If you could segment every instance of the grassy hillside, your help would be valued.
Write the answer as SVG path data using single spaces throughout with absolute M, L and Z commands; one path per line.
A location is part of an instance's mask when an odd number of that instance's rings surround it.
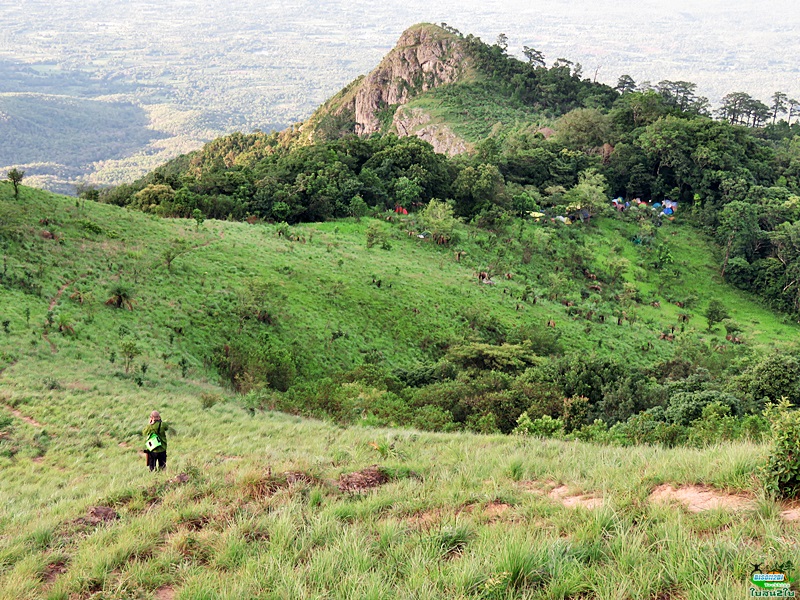
M 376 354 L 391 368 L 406 367 L 441 356 L 442 349 L 491 325 L 511 331 L 544 326 L 552 319 L 567 351 L 593 352 L 601 356 L 621 354 L 640 364 L 671 358 L 678 343 L 725 344 L 722 328 L 707 332 L 702 314 L 710 298 L 720 298 L 743 328 L 742 336 L 750 347 L 782 347 L 793 340 L 798 327 L 752 301 L 747 295 L 718 281 L 711 246 L 692 228 L 668 222 L 660 231 L 660 246 L 671 254 L 674 269 L 657 271 L 650 264 L 658 250 L 630 242 L 639 230 L 637 224 L 608 217 L 586 227 L 519 222 L 500 235 L 464 227 L 460 242 L 444 248 L 415 234 L 422 229 L 413 217 L 393 223 L 371 219 L 330 222 L 292 227 L 215 221 L 165 220 L 111 206 L 80 202 L 24 188 L 20 202 L 13 202 L 10 184 L 0 186 L 0 206 L 5 246 L 3 312 L 10 330 L 3 338 L 6 364 L 15 360 L 52 361 L 55 357 L 107 357 L 127 335 L 139 339 L 143 353 L 136 361 L 148 361 L 154 372 L 172 373 L 181 359 L 189 361 L 195 373 L 207 373 L 201 363 L 216 346 L 244 332 L 277 340 L 297 354 L 301 375 L 312 376 L 361 364 L 364 354 Z M 104 305 L 117 283 L 129 288 L 133 310 L 116 310 Z M 623 300 L 609 296 L 625 282 L 635 297 L 623 326 L 614 318 Z M 681 313 L 691 316 L 684 335 L 671 342 L 658 339 L 660 333 L 677 323 Z M 601 279 L 575 278 L 575 263 L 597 273 Z M 381 238 L 383 246 L 365 247 L 369 229 Z M 616 287 L 602 281 L 614 267 L 620 273 Z M 491 272 L 495 285 L 480 285 L 477 273 Z M 575 311 L 594 308 L 593 318 L 579 318 Z M 166 251 L 178 255 L 167 269 Z M 49 341 L 41 337 L 50 316 Z M 683 310 L 669 301 L 686 303 Z M 107 365 L 112 374 L 120 365 Z M 727 351 L 743 350 L 729 345 Z
M 432 363 L 455 345 L 500 331 L 537 331 L 552 319 L 565 351 L 651 364 L 704 347 L 709 361 L 790 345 L 797 329 L 716 279 L 711 247 L 686 225 L 668 223 L 659 234 L 678 267 L 667 279 L 648 266 L 655 251 L 633 243 L 639 224 L 608 218 L 583 228 L 528 222 L 496 234 L 462 227 L 459 242 L 448 249 L 416 236 L 413 221 L 362 219 L 292 227 L 215 221 L 164 220 L 113 206 L 85 203 L 25 188 L 16 202 L 7 183 L 0 185 L 0 228 L 4 251 L 0 381 L 0 598 L 407 598 L 729 598 L 742 596 L 752 563 L 798 562 L 796 514 L 760 494 L 754 476 L 767 451 L 766 445 L 740 442 L 696 449 L 626 448 L 514 437 L 424 433 L 362 426 L 349 428 L 250 408 L 221 384 L 211 358 L 225 345 L 247 336 L 291 355 L 299 383 L 373 363 L 392 370 Z M 175 426 L 167 474 L 145 473 L 139 433 L 153 407 Z M 743 345 L 725 343 L 721 329 L 706 333 L 701 309 L 714 297 L 721 298 L 743 329 Z M 610 289 L 633 289 L 640 299 L 625 306 L 638 314 L 617 326 Z M 684 313 L 693 313 L 686 330 L 672 343 L 658 336 Z M 105 304 L 126 285 L 133 310 Z M 592 304 L 606 321 L 569 314 Z M 576 278 L 569 262 L 578 261 L 598 279 Z M 617 287 L 602 282 L 616 263 L 623 265 Z M 368 405 L 376 390 L 350 382 Z M 496 285 L 478 284 L 477 272 L 492 271 Z M 125 372 L 125 351 L 133 344 L 139 351 Z M 582 295 L 599 282 L 609 290 Z M 688 510 L 678 496 L 701 503 Z M 179 254 L 166 266 L 168 249 Z M 680 310 L 667 297 L 690 305 Z M 378 243 L 366 249 L 368 232 Z

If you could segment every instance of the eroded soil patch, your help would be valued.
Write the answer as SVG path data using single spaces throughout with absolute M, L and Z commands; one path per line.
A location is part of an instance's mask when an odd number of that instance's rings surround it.
M 668 483 L 654 488 L 649 497 L 650 501 L 663 504 L 676 503 L 682 504 L 689 512 L 696 513 L 718 509 L 735 511 L 749 508 L 752 504 L 752 499 L 742 495 L 724 493 L 709 486 L 695 485 L 680 486 L 676 488 Z
M 154 595 L 157 600 L 172 600 L 176 597 L 176 593 L 173 588 L 169 586 L 165 586 L 160 588 L 155 591 Z
M 789 503 L 783 505 L 784 510 L 781 513 L 782 518 L 787 521 L 794 522 L 800 521 L 800 502 L 795 502 Z
M 552 482 L 542 484 L 538 482 L 529 481 L 521 483 L 521 487 L 528 492 L 538 495 L 545 496 L 569 508 L 573 508 L 579 506 L 589 509 L 593 509 L 601 507 L 604 503 L 603 499 L 594 496 L 590 494 L 578 494 L 570 493 L 569 488 L 565 485 L 556 485 Z
M 366 490 L 375 488 L 388 483 L 390 479 L 383 469 L 377 466 L 372 466 L 360 471 L 341 475 L 337 483 L 337 486 L 341 492 L 360 492 Z
M 271 497 L 280 490 L 299 485 L 313 485 L 319 482 L 314 476 L 307 473 L 299 471 L 287 471 L 276 475 L 267 474 L 264 478 L 251 482 L 247 484 L 248 495 L 254 499 L 263 499 Z
M 74 520 L 72 524 L 81 528 L 90 528 L 95 527 L 104 523 L 113 521 L 119 518 L 117 512 L 112 508 L 105 506 L 93 506 L 87 511 L 87 515 Z
M 43 579 L 46 584 L 51 584 L 62 574 L 67 571 L 67 564 L 65 560 L 60 559 L 48 564 L 43 573 Z

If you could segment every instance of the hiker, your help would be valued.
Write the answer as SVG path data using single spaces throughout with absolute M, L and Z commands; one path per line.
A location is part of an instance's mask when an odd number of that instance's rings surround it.
M 145 451 L 147 458 L 147 465 L 151 471 L 158 470 L 166 468 L 167 454 L 167 438 L 166 434 L 170 429 L 168 424 L 162 422 L 159 412 L 154 410 L 150 415 L 148 426 L 144 428 L 143 433 L 146 439 L 145 444 Z

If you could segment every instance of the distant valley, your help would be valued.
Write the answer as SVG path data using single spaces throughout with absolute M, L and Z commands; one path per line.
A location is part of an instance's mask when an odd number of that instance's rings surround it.
M 168 4 L 137 0 L 108 9 L 98 1 L 80 5 L 28 0 L 0 9 L 4 22 L 13 24 L 0 34 L 0 137 L 6 141 L 0 169 L 16 165 L 25 168 L 30 184 L 73 194 L 75 181 L 106 185 L 134 180 L 166 161 L 230 131 L 274 130 L 308 117 L 320 103 L 358 75 L 366 73 L 393 46 L 405 26 L 418 21 L 444 22 L 493 42 L 500 33 L 508 34 L 510 54 L 521 55 L 523 45 L 541 49 L 549 65 L 560 56 L 582 64 L 583 76 L 613 85 L 621 74 L 630 74 L 636 81 L 668 79 L 693 81 L 713 105 L 727 92 L 743 90 L 766 102 L 776 89 L 798 96 L 795 58 L 800 48 L 794 32 L 800 11 L 788 2 L 772 3 L 770 11 L 755 10 L 748 1 L 670 4 L 626 2 L 601 6 L 581 0 L 565 6 L 552 0 L 531 5 L 522 2 L 468 3 L 442 2 L 433 8 L 419 1 L 382 3 L 304 2 L 267 7 L 253 0 L 236 1 L 221 20 L 217 4 L 176 2 Z M 71 120 L 57 118 L 59 109 L 69 104 Z M 84 152 L 87 137 L 98 140 L 91 153 Z

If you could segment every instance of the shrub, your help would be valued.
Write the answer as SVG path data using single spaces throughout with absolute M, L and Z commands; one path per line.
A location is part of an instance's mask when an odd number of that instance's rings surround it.
M 452 413 L 444 410 L 439 407 L 429 405 L 418 408 L 414 415 L 413 424 L 416 428 L 429 431 L 446 431 L 454 428 Z
M 482 370 L 494 370 L 509 373 L 519 372 L 536 361 L 536 357 L 528 343 L 519 345 L 504 343 L 500 345 L 495 345 L 484 343 L 471 342 L 451 348 L 446 359 L 464 368 L 472 368 Z
M 790 409 L 790 404 L 784 400 L 781 404 L 770 411 L 773 446 L 765 466 L 764 481 L 766 490 L 770 493 L 782 498 L 793 498 L 800 495 L 800 411 Z
M 576 439 L 581 441 L 597 443 L 604 443 L 609 441 L 608 433 L 609 429 L 608 424 L 604 421 L 596 418 L 592 424 L 583 424 L 580 429 L 574 430 L 569 434 L 568 439 Z
M 686 430 L 682 425 L 665 422 L 664 409 L 657 407 L 632 416 L 625 423 L 618 423 L 609 430 L 609 436 L 611 440 L 624 445 L 635 445 L 646 444 L 673 447 L 683 442 L 686 436 Z
M 49 390 L 61 390 L 63 389 L 59 381 L 54 378 L 50 377 L 46 377 L 43 381 L 45 388 Z
M 202 392 L 200 395 L 200 402 L 201 406 L 204 410 L 211 408 L 218 403 L 222 401 L 221 395 L 216 394 L 207 392 Z
M 758 404 L 765 399 L 776 402 L 785 396 L 792 405 L 800 402 L 800 362 L 796 357 L 785 354 L 776 353 L 766 357 L 743 374 L 742 381 L 747 391 Z
M 488 413 L 471 415 L 467 420 L 467 429 L 476 433 L 483 434 L 495 434 L 500 433 L 497 424 L 497 420 L 495 414 L 490 412 Z
M 559 418 L 554 419 L 547 414 L 535 420 L 531 420 L 526 411 L 517 419 L 517 426 L 513 431 L 514 434 L 519 435 L 550 438 L 555 437 L 562 437 L 564 433 L 564 422 Z
M 692 422 L 689 434 L 689 441 L 694 444 L 702 446 L 716 443 L 725 440 L 732 440 L 738 438 L 740 434 L 740 423 L 735 417 L 731 416 L 731 407 L 717 400 L 706 405 L 702 410 L 702 417 Z
M 460 553 L 475 536 L 475 532 L 470 524 L 459 523 L 454 525 L 444 526 L 437 533 L 433 534 L 431 541 L 443 557 L 444 556 Z
M 740 414 L 740 401 L 736 397 L 723 392 L 712 390 L 674 394 L 670 399 L 665 415 L 670 422 L 685 426 L 702 417 L 704 408 L 711 403 L 716 402 L 729 407 L 731 414 L 736 415 Z

